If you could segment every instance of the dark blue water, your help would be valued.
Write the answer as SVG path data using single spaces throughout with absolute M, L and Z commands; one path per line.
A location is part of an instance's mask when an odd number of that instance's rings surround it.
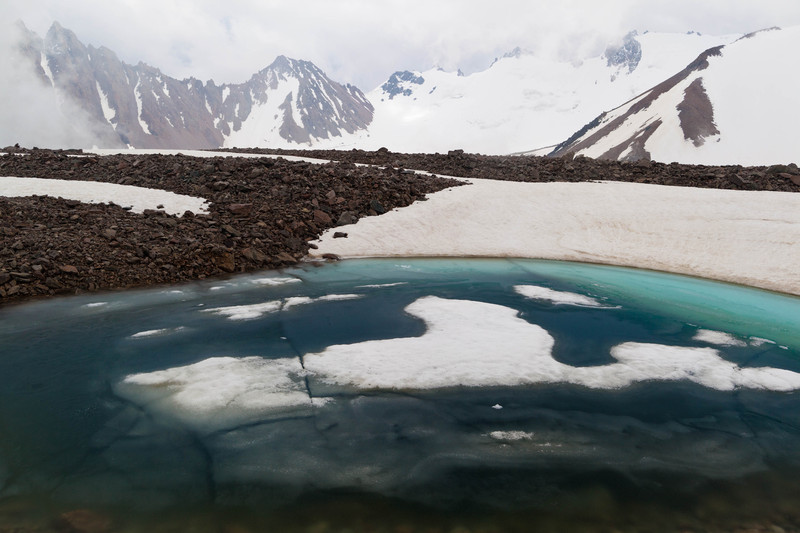
M 800 458 L 800 298 L 690 278 L 626 269 L 553 262 L 504 260 L 365 260 L 182 286 L 167 290 L 127 292 L 61 299 L 0 309 L 0 528 L 57 528 L 58 516 L 79 509 L 124 530 L 430 531 L 502 531 L 716 527 L 724 530 L 745 523 L 800 527 L 800 492 L 795 484 Z M 531 298 L 520 287 L 552 290 Z

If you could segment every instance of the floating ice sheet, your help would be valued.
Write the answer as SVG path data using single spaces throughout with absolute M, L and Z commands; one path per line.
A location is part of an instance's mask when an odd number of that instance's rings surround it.
M 250 320 L 259 318 L 267 314 L 283 310 L 287 310 L 294 306 L 310 304 L 322 301 L 336 301 L 357 299 L 362 297 L 362 295 L 352 294 L 332 294 L 315 298 L 302 296 L 287 298 L 283 300 L 275 300 L 261 303 L 235 306 L 222 307 L 202 310 L 202 312 L 211 313 L 221 315 L 231 320 Z
M 115 386 L 115 391 L 118 395 L 146 408 L 156 414 L 179 420 L 187 425 L 209 431 L 230 428 L 268 418 L 276 413 L 301 412 L 312 408 L 312 402 L 303 380 L 303 370 L 298 358 L 266 359 L 259 357 L 234 358 L 230 357 L 214 357 L 189 365 L 154 372 L 129 375 Z
M 610 353 L 618 362 L 602 366 L 576 367 L 561 363 L 552 357 L 553 339 L 545 330 L 518 317 L 514 309 L 494 304 L 425 296 L 408 306 L 407 312 L 424 320 L 428 331 L 421 337 L 369 341 L 350 345 L 334 345 L 321 352 L 304 356 L 305 367 L 324 383 L 367 389 L 429 389 L 454 387 L 511 386 L 545 383 L 568 383 L 599 389 L 624 388 L 634 383 L 655 380 L 667 381 L 686 380 L 717 390 L 730 390 L 741 387 L 784 391 L 800 389 L 800 373 L 774 368 L 742 368 L 722 358 L 717 350 L 710 348 L 671 346 L 630 342 L 615 346 Z
M 369 341 L 345 345 L 333 345 L 321 352 L 303 355 L 303 365 L 298 358 L 275 359 L 215 357 L 191 365 L 126 377 L 116 388 L 119 395 L 158 413 L 206 430 L 226 428 L 312 407 L 311 395 L 321 383 L 351 392 L 370 390 L 418 390 L 469 387 L 508 387 L 563 383 L 598 389 L 619 389 L 647 381 L 689 381 L 708 388 L 723 391 L 745 388 L 788 391 L 800 389 L 800 373 L 770 367 L 744 368 L 722 358 L 719 351 L 713 348 L 624 342 L 610 349 L 615 362 L 599 366 L 572 366 L 557 361 L 552 354 L 554 339 L 547 331 L 520 318 L 516 309 L 490 303 L 427 296 L 419 299 L 405 308 L 407 312 L 425 321 L 428 330 L 422 336 Z M 512 434 L 502 434 L 502 440 L 512 439 Z M 327 399 L 316 397 L 315 402 L 324 403 Z
M 174 328 L 166 328 L 150 330 L 141 331 L 134 334 L 129 337 L 135 339 L 140 338 L 144 338 L 167 335 L 181 331 L 185 329 L 184 327 L 178 327 Z
M 596 299 L 584 295 L 562 291 L 558 291 L 540 286 L 528 285 L 517 285 L 514 288 L 517 293 L 531 299 L 542 300 L 548 301 L 557 305 L 572 305 L 586 307 L 607 307 Z
M 722 346 L 734 346 L 741 347 L 748 346 L 746 342 L 728 333 L 704 329 L 699 329 L 694 336 L 693 340 L 699 341 Z
M 281 308 L 282 304 L 282 300 L 276 300 L 255 304 L 231 306 L 207 309 L 202 310 L 201 312 L 215 314 L 223 316 L 231 320 L 237 321 L 257 319 L 269 313 L 278 312 Z

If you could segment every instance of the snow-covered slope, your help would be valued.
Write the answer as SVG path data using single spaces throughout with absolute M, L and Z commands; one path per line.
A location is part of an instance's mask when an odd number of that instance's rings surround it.
M 332 80 L 320 69 L 310 62 L 279 56 L 272 64 L 255 75 L 245 84 L 220 86 L 209 106 L 213 111 L 225 137 L 224 146 L 269 147 L 295 147 L 299 144 L 307 147 L 317 145 L 320 141 L 340 139 L 366 127 L 372 120 L 372 106 L 360 90 L 350 85 L 342 85 Z
M 748 35 L 726 46 L 709 49 L 683 69 L 632 100 L 598 117 L 557 148 L 554 155 L 570 152 L 595 158 L 635 160 L 645 158 L 666 162 L 755 165 L 797 161 L 800 157 L 800 138 L 796 132 L 800 117 L 800 72 L 788 59 L 800 46 L 800 26 L 784 29 L 770 29 Z
M 713 37 L 696 34 L 632 33 L 619 43 L 608 47 L 605 54 L 576 63 L 553 60 L 517 49 L 498 60 L 487 70 L 467 76 L 435 69 L 424 72 L 396 72 L 386 83 L 366 95 L 375 107 L 374 119 L 367 132 L 359 134 L 352 146 L 374 149 L 383 146 L 395 151 L 418 152 L 446 151 L 455 147 L 482 153 L 510 153 L 555 144 L 568 136 L 601 112 L 653 86 L 684 66 L 706 48 L 734 41 L 738 36 Z

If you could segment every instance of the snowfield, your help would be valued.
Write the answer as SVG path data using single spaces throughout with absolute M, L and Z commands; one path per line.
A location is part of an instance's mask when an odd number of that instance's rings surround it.
M 343 257 L 432 256 L 514 257 L 576 261 L 635 267 L 698 276 L 800 295 L 800 274 L 795 267 L 800 261 L 800 195 L 793 193 L 704 189 L 615 182 L 575 183 L 524 183 L 470 179 L 470 184 L 429 195 L 429 199 L 378 217 L 364 218 L 355 224 L 334 229 L 348 234 L 348 238 L 333 239 L 334 228 L 324 233 L 312 254 L 315 258 L 330 253 Z
M 356 147 L 373 150 L 383 146 L 397 152 L 446 152 L 453 148 L 462 148 L 469 152 L 489 154 L 505 154 L 525 151 L 561 142 L 604 111 L 643 92 L 679 71 L 706 49 L 734 41 L 739 35 L 712 36 L 663 33 L 646 33 L 635 38 L 641 43 L 642 57 L 633 72 L 626 65 L 612 66 L 603 55 L 574 62 L 549 58 L 522 51 L 500 58 L 488 69 L 466 76 L 437 69 L 414 73 L 425 81 L 420 84 L 405 81 L 401 87 L 410 91 L 411 95 L 397 94 L 391 98 L 380 86 L 366 95 L 375 107 L 374 118 L 367 132 L 361 132 L 340 142 L 342 148 Z M 314 147 L 327 148 L 330 143 L 323 141 Z
M 800 26 L 783 29 L 765 30 L 725 45 L 720 54 L 708 57 L 708 68 L 693 71 L 682 81 L 658 97 L 646 107 L 634 112 L 634 105 L 648 97 L 650 91 L 608 112 L 597 126 L 588 130 L 573 145 L 577 154 L 596 158 L 649 132 L 643 147 L 652 160 L 664 162 L 676 161 L 688 164 L 727 165 L 737 164 L 749 166 L 796 162 L 800 154 L 800 143 L 795 128 L 800 121 L 800 107 L 797 103 L 800 92 L 800 74 L 796 68 L 776 68 L 774 61 L 764 60 L 800 47 Z M 686 90 L 692 82 L 700 83 L 712 107 L 713 123 L 718 133 L 705 135 L 697 143 L 688 138 L 681 127 L 678 106 L 684 102 Z M 604 127 L 612 127 L 614 120 L 625 120 L 611 131 L 595 138 Z M 631 147 L 620 155 L 624 159 Z M 659 120 L 661 125 L 650 131 Z M 589 146 L 579 146 L 584 140 Z

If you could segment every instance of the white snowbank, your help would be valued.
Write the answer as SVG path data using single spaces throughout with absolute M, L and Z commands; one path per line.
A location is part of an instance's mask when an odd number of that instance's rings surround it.
M 181 195 L 167 191 L 127 185 L 88 181 L 11 177 L 0 177 L 0 196 L 13 197 L 21 197 L 37 195 L 56 197 L 90 203 L 112 203 L 125 207 L 130 207 L 133 212 L 140 213 L 147 209 L 155 209 L 162 204 L 164 212 L 174 215 L 181 215 L 187 210 L 197 214 L 208 213 L 208 202 L 203 198 Z
M 560 291 L 538 286 L 526 285 L 519 285 L 514 287 L 515 292 L 528 298 L 532 299 L 548 301 L 557 305 L 570 305 L 586 307 L 605 307 L 602 303 L 595 299 L 584 295 L 568 292 Z
M 518 317 L 515 309 L 482 302 L 424 297 L 405 308 L 407 312 L 426 321 L 427 331 L 420 337 L 368 341 L 355 344 L 330 346 L 322 352 L 304 355 L 304 366 L 315 378 L 325 383 L 364 389 L 387 389 L 414 390 L 459 387 L 532 385 L 542 383 L 567 383 L 601 389 L 626 388 L 634 383 L 655 380 L 669 381 L 688 380 L 713 389 L 755 388 L 782 391 L 800 389 L 800 373 L 774 368 L 742 368 L 721 358 L 718 351 L 711 348 L 680 347 L 629 342 L 613 347 L 610 354 L 618 362 L 602 366 L 578 367 L 562 364 L 551 356 L 554 340 L 547 331 Z
M 722 346 L 734 346 L 741 347 L 748 346 L 746 342 L 728 333 L 724 332 L 703 329 L 699 329 L 694 336 L 693 340 L 699 341 Z
M 428 200 L 376 217 L 363 218 L 354 225 L 334 228 L 348 233 L 348 239 L 333 239 L 333 229 L 324 233 L 311 257 L 332 253 L 345 257 L 434 256 L 515 257 L 578 261 L 636 267 L 699 276 L 796 294 L 800 294 L 800 276 L 795 265 L 800 264 L 800 195 L 793 193 L 707 189 L 613 182 L 583 183 L 521 183 L 473 179 L 470 184 L 429 195 Z
M 145 407 L 153 413 L 172 418 L 206 431 L 212 431 L 227 428 L 263 419 L 271 414 L 312 408 L 312 401 L 308 394 L 302 377 L 303 371 L 298 358 L 279 359 L 215 357 L 190 365 L 154 372 L 130 375 L 115 386 L 115 392 L 122 397 Z

